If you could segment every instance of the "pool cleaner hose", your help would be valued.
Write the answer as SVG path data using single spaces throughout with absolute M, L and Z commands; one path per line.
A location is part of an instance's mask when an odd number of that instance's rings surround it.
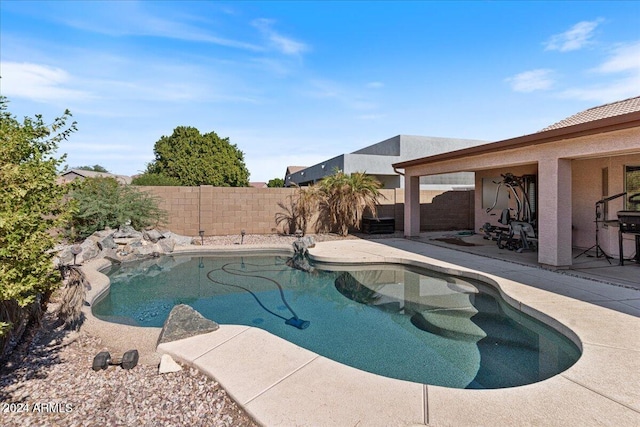
M 255 274 L 247 274 L 240 271 L 228 268 L 233 263 L 228 263 L 218 269 L 210 270 L 207 274 L 207 278 L 214 283 L 226 286 L 236 287 L 245 291 L 251 294 L 259 305 L 263 309 L 271 314 L 284 320 L 286 325 L 293 326 L 301 330 L 305 329 L 310 326 L 310 321 L 300 319 L 295 312 L 287 302 L 281 285 L 273 279 Z M 279 290 L 282 301 L 294 317 L 288 318 L 288 319 L 268 309 L 260 300 L 255 293 L 249 289 L 242 286 L 222 282 L 211 277 L 211 274 L 217 271 L 223 271 L 229 274 L 245 277 L 251 277 L 260 278 L 271 282 L 275 284 Z

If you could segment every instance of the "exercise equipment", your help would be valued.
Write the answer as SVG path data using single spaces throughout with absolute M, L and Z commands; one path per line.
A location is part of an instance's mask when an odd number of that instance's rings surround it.
M 516 207 L 503 209 L 498 222 L 503 226 L 495 226 L 487 222 L 479 229 L 485 234 L 484 239 L 495 240 L 500 249 L 505 248 L 519 252 L 536 249 L 538 240 L 536 232 L 535 205 L 535 194 L 536 184 L 534 175 L 525 175 L 519 177 L 509 173 L 501 174 L 502 180 L 494 183 L 498 185 L 494 202 L 492 206 L 486 209 L 487 213 L 491 212 L 497 205 L 500 190 L 503 186 L 507 189 L 509 197 L 514 199 Z
M 93 359 L 92 370 L 97 371 L 106 369 L 110 366 L 121 366 L 123 369 L 128 370 L 134 368 L 138 364 L 139 358 L 139 353 L 136 349 L 127 351 L 120 359 L 116 358 L 112 359 L 110 353 L 106 351 L 99 352 Z

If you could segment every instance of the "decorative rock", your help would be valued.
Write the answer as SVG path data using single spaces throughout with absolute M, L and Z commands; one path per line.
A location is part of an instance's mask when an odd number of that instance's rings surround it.
M 163 354 L 160 361 L 159 370 L 158 374 L 163 374 L 167 373 L 178 372 L 182 370 L 182 367 L 176 362 L 174 360 L 171 356 L 167 354 Z
M 179 304 L 172 309 L 163 327 L 158 340 L 158 344 L 174 341 L 194 336 L 211 332 L 219 329 L 219 325 L 215 322 L 205 318 L 198 312 L 188 305 L 183 304 Z
M 164 237 L 158 230 L 154 229 L 150 230 L 143 231 L 143 235 L 144 239 L 150 241 L 154 243 L 159 242 L 157 241 L 164 238 Z
M 80 254 L 79 254 L 77 258 L 77 262 L 80 263 L 80 256 L 83 262 L 90 260 L 97 257 L 100 252 L 100 248 L 98 246 L 94 241 L 90 239 L 86 239 L 81 245 L 82 250 Z
M 119 238 L 136 238 L 140 239 L 144 236 L 143 235 L 142 233 L 134 229 L 131 225 L 125 225 L 120 227 L 118 231 L 114 232 L 113 235 L 114 239 Z
M 158 243 L 161 249 L 161 252 L 165 253 L 169 253 L 173 252 L 176 243 L 174 239 L 172 238 L 164 238 L 158 241 Z
M 108 235 L 97 241 L 97 243 L 98 247 L 102 250 L 109 249 L 116 249 L 118 246 L 111 235 Z
M 188 236 L 182 236 L 170 232 L 162 234 L 166 238 L 172 238 L 175 242 L 176 245 L 183 246 L 187 246 L 193 244 L 193 243 L 198 240 Z

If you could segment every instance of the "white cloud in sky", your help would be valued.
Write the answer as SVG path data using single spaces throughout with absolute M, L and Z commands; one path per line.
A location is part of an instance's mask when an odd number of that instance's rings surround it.
M 1 62 L 0 67 L 2 82 L 2 87 L 3 95 L 11 97 L 18 97 L 30 99 L 40 102 L 53 101 L 60 99 L 73 100 L 85 100 L 94 96 L 89 92 L 75 89 L 70 87 L 73 78 L 67 71 L 60 68 L 26 62 L 22 63 L 14 62 Z
M 592 74 L 599 75 L 605 78 L 604 83 L 593 84 L 580 88 L 570 88 L 560 93 L 561 97 L 575 99 L 600 102 L 605 103 L 640 95 L 640 40 L 632 43 L 617 46 L 612 50 L 610 55 L 603 63 L 591 70 Z
M 594 70 L 603 73 L 614 73 L 627 71 L 639 73 L 640 71 L 640 41 L 636 41 L 636 42 L 619 46 L 613 49 L 611 56 L 602 64 Z
M 374 81 L 367 83 L 366 87 L 374 89 L 378 89 L 384 87 L 384 83 L 377 81 Z
M 533 70 L 527 71 L 518 74 L 512 77 L 507 78 L 506 80 L 511 86 L 514 91 L 527 93 L 542 90 L 548 90 L 552 88 L 555 82 L 553 78 L 553 70 L 547 69 L 537 69 Z
M 304 43 L 282 35 L 273 29 L 274 21 L 269 19 L 261 18 L 252 21 L 252 25 L 263 33 L 270 42 L 271 46 L 280 52 L 286 55 L 299 55 L 309 50 L 309 46 Z
M 253 51 L 264 51 L 262 47 L 254 44 L 217 35 L 212 29 L 217 24 L 213 21 L 206 22 L 201 16 L 190 16 L 183 14 L 169 18 L 161 17 L 152 11 L 145 2 L 131 2 L 123 1 L 115 8 L 107 2 L 103 4 L 95 2 L 91 5 L 92 9 L 91 13 L 83 13 L 83 9 L 56 16 L 64 24 L 77 29 L 116 37 L 125 36 L 149 36 L 214 44 L 227 47 Z M 197 22 L 201 25 L 192 25 L 191 22 Z
M 581 49 L 590 43 L 595 30 L 602 20 L 601 18 L 594 21 L 583 21 L 576 24 L 570 29 L 565 32 L 551 36 L 549 40 L 544 44 L 546 45 L 545 50 L 556 50 L 562 52 L 572 51 Z

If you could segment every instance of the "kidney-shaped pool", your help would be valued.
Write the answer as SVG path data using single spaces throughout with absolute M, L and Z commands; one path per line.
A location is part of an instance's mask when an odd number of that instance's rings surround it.
M 261 328 L 309 350 L 355 368 L 389 377 L 421 383 L 457 388 L 488 389 L 518 386 L 540 381 L 564 371 L 578 360 L 581 352 L 571 340 L 547 325 L 515 309 L 505 302 L 494 288 L 480 281 L 397 265 L 348 266 L 321 264 L 311 274 L 287 266 L 287 257 L 275 256 L 172 256 L 113 266 L 106 271 L 111 283 L 108 293 L 93 305 L 93 315 L 107 321 L 140 326 L 161 327 L 175 304 L 188 304 L 204 316 L 221 324 L 247 325 Z

